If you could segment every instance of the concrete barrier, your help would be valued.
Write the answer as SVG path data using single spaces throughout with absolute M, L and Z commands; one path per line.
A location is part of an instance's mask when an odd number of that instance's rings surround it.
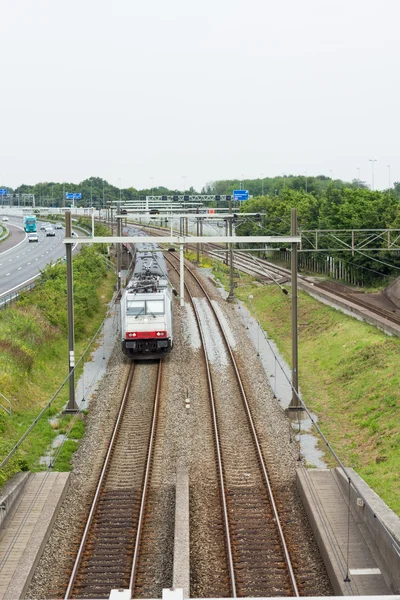
M 177 467 L 176 480 L 175 528 L 174 543 L 173 576 L 173 588 L 183 590 L 183 594 L 185 598 L 190 598 L 190 549 L 189 544 L 190 540 L 189 535 L 189 479 L 188 470 L 186 466 Z
M 10 515 L 14 504 L 23 490 L 30 475 L 30 472 L 19 472 L 11 479 L 5 483 L 0 494 L 0 527 L 6 519 L 6 517 Z
M 400 519 L 352 468 L 347 468 L 346 472 L 354 485 L 350 485 L 350 500 L 352 510 L 365 525 L 377 548 L 379 553 L 376 557 L 377 562 L 382 571 L 390 572 L 391 581 L 388 582 L 392 593 L 400 593 Z M 335 475 L 344 494 L 349 494 L 349 482 L 340 468 L 335 468 Z

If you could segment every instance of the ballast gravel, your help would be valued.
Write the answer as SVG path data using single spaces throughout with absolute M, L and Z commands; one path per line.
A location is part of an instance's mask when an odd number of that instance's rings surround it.
M 219 495 L 205 368 L 193 310 L 187 299 L 183 308 L 174 302 L 174 349 L 164 361 L 162 416 L 151 486 L 161 499 L 156 519 L 160 524 L 154 559 L 154 586 L 146 586 L 146 597 L 161 597 L 162 589 L 172 586 L 171 563 L 173 544 L 174 490 L 177 465 L 188 465 L 190 476 L 190 522 L 191 597 L 215 597 L 217 592 L 222 596 L 230 596 L 226 567 L 221 561 L 224 550 L 224 536 L 221 526 Z M 263 368 L 234 305 L 223 300 L 210 279 L 200 275 L 216 308 L 235 353 L 235 357 L 241 370 L 264 453 L 275 466 L 270 476 L 277 483 L 279 491 L 277 501 L 284 504 L 292 515 L 294 524 L 291 544 L 297 561 L 313 574 L 309 595 L 334 595 L 332 590 L 296 488 L 296 471 L 299 455 L 290 424 L 271 390 Z M 31 599 L 59 598 L 66 587 L 89 504 L 99 475 L 108 437 L 112 429 L 129 366 L 117 340 L 107 373 L 99 383 L 90 404 L 85 436 L 74 458 L 70 487 L 26 596 Z M 206 340 L 216 337 L 205 301 L 198 297 L 195 304 L 204 318 Z M 213 369 L 223 377 L 227 351 L 212 344 Z M 241 432 L 233 427 L 232 433 L 240 449 Z M 178 289 L 178 276 L 169 268 L 169 277 Z M 226 385 L 226 403 L 230 402 L 228 385 Z

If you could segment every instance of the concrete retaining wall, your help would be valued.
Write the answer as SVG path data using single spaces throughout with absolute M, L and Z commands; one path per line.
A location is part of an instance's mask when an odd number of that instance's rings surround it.
M 400 571 L 399 567 L 400 545 L 400 519 L 352 468 L 345 469 L 358 491 L 350 485 L 350 496 L 352 509 L 367 528 L 380 554 L 375 557 L 382 570 L 389 571 L 392 580 L 388 583 L 393 593 L 400 593 Z M 335 468 L 335 475 L 344 495 L 348 495 L 349 489 L 348 480 L 341 469 Z
M 400 308 L 400 278 L 399 276 L 392 284 L 388 286 L 384 292 L 386 296 L 393 304 L 399 308 Z
M 22 472 L 18 473 L 4 485 L 0 494 L 0 526 L 11 513 L 14 504 L 17 499 L 24 488 L 30 474 L 29 472 Z

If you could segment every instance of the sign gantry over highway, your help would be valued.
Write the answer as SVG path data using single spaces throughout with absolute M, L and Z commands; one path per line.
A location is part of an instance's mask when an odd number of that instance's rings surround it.
M 8 195 L 7 189 L 2 188 L 4 189 L 0 189 L 0 196 L 4 196 Z
M 74 193 L 66 192 L 65 194 L 65 198 L 69 200 L 78 200 L 82 199 L 82 194 L 80 193 Z
M 233 199 L 237 201 L 243 201 L 248 200 L 249 194 L 248 190 L 234 190 L 233 193 Z

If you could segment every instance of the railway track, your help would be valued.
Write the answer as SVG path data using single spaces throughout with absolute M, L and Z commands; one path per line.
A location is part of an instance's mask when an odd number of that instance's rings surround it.
M 400 309 L 394 308 L 390 310 L 370 301 L 361 293 L 355 293 L 346 290 L 345 286 L 334 282 L 316 282 L 308 277 L 298 274 L 298 280 L 300 285 L 309 286 L 314 290 L 318 290 L 325 291 L 338 298 L 343 299 L 371 312 L 380 317 L 400 326 Z M 252 255 L 244 256 L 241 252 L 233 251 L 234 263 L 234 268 L 265 281 L 276 281 L 281 284 L 291 279 L 291 275 L 290 270 L 283 267 L 279 267 L 262 258 L 256 258 Z M 203 252 L 217 260 L 224 261 L 224 254 L 221 250 L 221 246 L 214 244 L 209 244 L 203 243 Z M 196 245 L 187 245 L 194 251 L 196 251 Z M 157 233 L 161 232 L 159 228 L 151 227 Z M 208 245 L 208 249 L 204 247 Z
M 108 598 L 111 588 L 130 589 L 132 598 L 136 590 L 143 585 L 143 570 L 140 566 L 140 552 L 157 424 L 162 371 L 162 360 L 154 364 L 132 364 L 129 373 L 117 419 L 88 518 L 64 598 Z
M 217 308 L 193 271 L 186 266 L 192 278 L 192 284 L 185 283 L 186 291 L 193 305 L 204 350 L 214 440 L 225 534 L 226 555 L 222 560 L 226 561 L 229 576 L 231 596 L 298 596 L 299 592 L 279 516 L 272 487 L 243 382 Z M 223 377 L 216 362 L 211 357 L 213 353 L 212 345 L 218 336 L 223 344 L 226 360 Z M 242 435 L 241 448 L 237 447 L 231 433 L 232 427 L 240 428 Z M 175 260 L 167 255 L 167 260 L 178 273 Z M 226 389 L 229 385 L 230 403 L 226 403 Z M 209 306 L 205 307 L 199 295 L 205 297 Z M 226 591 L 221 589 L 221 595 L 226 595 Z M 221 354 L 218 360 L 225 361 Z M 197 287 L 197 291 L 192 289 L 193 285 Z M 217 589 L 214 595 L 219 596 Z

